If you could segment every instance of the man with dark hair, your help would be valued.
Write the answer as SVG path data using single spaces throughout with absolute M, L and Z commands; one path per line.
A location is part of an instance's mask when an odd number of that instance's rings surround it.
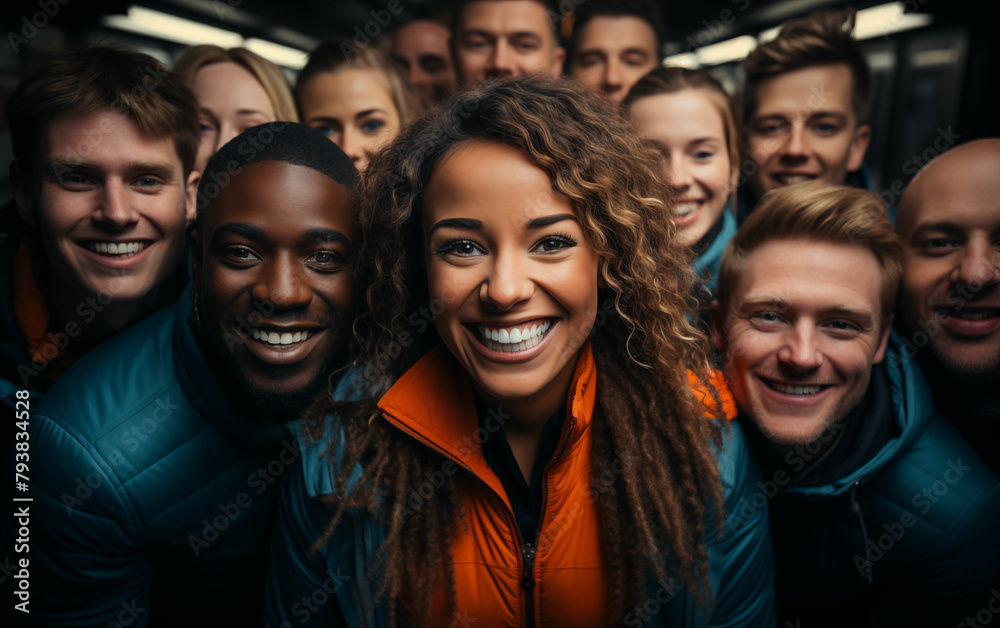
M 420 19 L 412 21 L 402 26 L 392 34 L 389 53 L 391 59 L 411 87 L 418 92 L 426 105 L 433 105 L 447 97 L 454 91 L 456 82 L 455 70 L 450 51 L 450 31 L 437 21 Z
M 355 297 L 352 268 L 352 190 L 358 176 L 349 158 L 320 132 L 301 125 L 279 122 L 250 128 L 221 149 L 208 163 L 199 191 L 194 253 L 194 282 L 176 303 L 89 352 L 32 410 L 29 426 L 30 465 L 23 492 L 11 496 L 18 460 L 13 452 L 8 458 L 2 487 L 7 497 L 30 497 L 30 555 L 20 545 L 27 514 L 2 522 L 0 545 L 14 563 L 30 559 L 30 596 L 18 617 L 47 626 L 164 625 L 246 626 L 260 624 L 266 536 L 273 512 L 275 479 L 300 455 L 284 423 L 300 416 L 317 394 L 324 394 L 352 330 Z
M 452 16 L 452 48 L 460 86 L 466 89 L 474 88 L 487 79 L 511 77 L 533 72 L 537 72 L 556 77 L 561 74 L 566 51 L 559 45 L 558 28 L 561 16 L 549 0 L 460 0 L 455 5 Z
M 951 421 L 996 473 L 1000 476 L 1000 395 L 996 386 L 1000 378 L 1000 253 L 997 246 L 1000 223 L 1000 138 L 984 138 L 955 147 L 926 165 L 909 184 L 900 203 L 896 227 L 904 246 L 900 305 L 899 310 L 907 354 L 915 357 L 929 377 L 936 407 Z
M 725 377 L 740 408 L 740 419 L 761 461 L 765 479 L 743 513 L 726 523 L 736 527 L 768 499 L 775 550 L 777 600 L 780 624 L 819 627 L 872 626 L 955 626 L 987 604 L 1000 581 L 1000 538 L 995 531 L 1000 512 L 1000 483 L 958 433 L 933 410 L 927 382 L 890 331 L 901 270 L 901 247 L 880 201 L 873 193 L 845 186 L 809 183 L 769 192 L 729 243 L 720 265 L 718 295 L 711 317 L 713 345 L 725 354 Z
M 14 91 L 5 107 L 15 160 L 10 167 L 16 199 L 0 211 L 0 284 L 3 296 L 0 312 L 0 397 L 13 408 L 18 391 L 27 390 L 35 401 L 75 360 L 104 339 L 176 299 L 184 282 L 178 271 L 185 247 L 185 230 L 194 217 L 199 174 L 192 170 L 199 137 L 196 101 L 186 87 L 160 63 L 145 54 L 109 47 L 73 47 L 45 54 Z M 7 431 L 12 417 L 4 416 L 3 425 Z
M 600 91 L 616 102 L 621 102 L 632 86 L 644 75 L 659 65 L 665 40 L 665 28 L 658 4 L 652 0 L 629 0 L 623 1 L 595 0 L 582 3 L 576 13 L 567 53 L 567 74 L 584 85 Z
M 750 160 L 742 170 L 748 177 L 747 185 L 741 187 L 738 203 L 738 220 L 742 223 L 764 192 L 799 182 L 817 180 L 871 189 L 864 158 L 871 138 L 871 129 L 866 122 L 870 106 L 872 90 L 871 72 L 861 49 L 852 37 L 854 12 L 824 11 L 784 24 L 776 38 L 760 45 L 744 59 L 743 114 Z

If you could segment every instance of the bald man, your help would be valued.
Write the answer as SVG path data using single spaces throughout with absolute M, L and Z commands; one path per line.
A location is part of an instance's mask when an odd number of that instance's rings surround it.
M 996 474 L 1000 476 L 1000 269 L 1000 137 L 964 143 L 935 159 L 916 175 L 901 200 L 897 218 L 897 230 L 904 244 L 904 275 L 901 288 L 899 310 L 908 356 L 915 356 L 926 372 L 934 393 L 934 405 L 955 424 Z
M 446 27 L 433 20 L 415 20 L 401 27 L 393 34 L 390 53 L 391 58 L 400 70 L 406 80 L 429 106 L 444 99 L 455 90 L 456 76 L 449 46 L 451 34 Z

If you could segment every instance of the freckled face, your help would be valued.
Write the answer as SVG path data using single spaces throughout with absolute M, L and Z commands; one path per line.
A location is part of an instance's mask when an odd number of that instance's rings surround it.
M 298 88 L 299 103 L 304 123 L 324 133 L 350 157 L 359 171 L 363 171 L 373 153 L 396 137 L 400 129 L 400 116 L 392 98 L 388 80 L 381 71 L 349 69 L 334 73 L 325 72 L 314 76 Z
M 435 323 L 443 342 L 470 374 L 479 392 L 492 401 L 532 401 L 547 408 L 564 404 L 578 353 L 594 324 L 597 302 L 599 257 L 587 241 L 576 211 L 566 198 L 554 192 L 549 176 L 516 149 L 492 143 L 478 142 L 458 147 L 435 169 L 426 192 L 422 216 L 428 284 L 431 300 L 444 306 Z
M 195 264 L 200 316 L 204 330 L 245 390 L 275 407 L 292 408 L 304 406 L 325 383 L 331 364 L 348 340 L 353 319 L 355 300 L 351 263 L 352 214 L 348 189 L 319 172 L 303 166 L 271 161 L 249 164 L 202 212 L 196 237 L 201 253 Z
M 725 376 L 740 407 L 770 441 L 782 444 L 806 444 L 821 436 L 828 427 L 840 421 L 860 402 L 868 385 L 872 365 L 883 360 L 891 323 L 881 326 L 878 260 L 872 252 L 862 247 L 800 239 L 768 241 L 750 254 L 724 313 L 716 303 L 712 316 L 712 344 L 727 353 Z

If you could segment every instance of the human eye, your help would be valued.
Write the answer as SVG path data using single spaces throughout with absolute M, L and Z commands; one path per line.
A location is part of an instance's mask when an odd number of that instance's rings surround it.
M 827 326 L 832 329 L 839 332 L 849 332 L 860 331 L 861 327 L 856 323 L 852 321 L 843 319 L 839 319 L 828 322 Z
M 701 161 L 705 161 L 709 160 L 717 154 L 713 151 L 707 150 L 699 150 L 694 155 L 695 159 Z
M 315 269 L 325 272 L 334 272 L 338 271 L 344 262 L 344 258 L 340 253 L 330 250 L 320 250 L 311 254 L 307 259 L 307 263 Z
M 539 42 L 531 38 L 525 38 L 523 39 L 519 39 L 512 42 L 514 48 L 522 52 L 533 52 L 539 48 Z
M 134 181 L 134 185 L 140 188 L 145 188 L 149 189 L 156 188 L 164 183 L 159 177 L 149 176 L 139 176 Z
M 762 122 L 755 126 L 755 133 L 763 135 L 776 135 L 782 133 L 787 132 L 789 128 L 787 121 L 781 120 L 768 120 Z
M 532 247 L 531 251 L 542 253 L 552 253 L 577 246 L 577 242 L 568 235 L 550 235 L 541 239 Z
M 953 251 L 958 246 L 952 239 L 941 237 L 932 237 L 924 240 L 921 245 L 922 250 L 929 255 L 944 255 Z
M 371 135 L 377 133 L 386 125 L 385 121 L 377 119 L 368 119 L 360 123 L 360 129 L 366 134 Z
M 248 247 L 237 245 L 225 247 L 222 252 L 223 259 L 231 266 L 248 266 L 260 258 Z
M 764 310 L 753 313 L 750 317 L 752 324 L 759 329 L 766 330 L 778 327 L 782 323 L 782 318 L 778 312 L 771 310 Z
M 473 257 L 486 254 L 484 250 L 471 240 L 465 239 L 455 239 L 447 242 L 434 248 L 434 253 L 440 256 L 445 256 L 449 255 L 457 257 Z
M 62 174 L 59 178 L 59 182 L 69 189 L 89 189 L 95 187 L 97 183 L 95 178 L 85 173 L 77 171 L 73 171 Z

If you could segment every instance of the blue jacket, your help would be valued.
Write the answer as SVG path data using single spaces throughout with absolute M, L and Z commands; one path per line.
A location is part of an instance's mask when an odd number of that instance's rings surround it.
M 30 559 L 30 618 L 47 626 L 145 626 L 151 618 L 162 625 L 249 625 L 260 623 L 265 545 L 274 504 L 276 479 L 299 453 L 285 426 L 240 410 L 210 368 L 191 316 L 192 291 L 189 287 L 176 305 L 155 314 L 90 351 L 54 385 L 42 402 L 31 406 L 29 489 L 14 495 L 14 451 L 8 457 L 3 483 L 6 504 L 14 497 L 29 497 L 34 501 L 15 505 L 30 507 L 30 554 L 13 553 L 12 560 Z M 18 529 L 8 517 L 0 528 L 0 552 L 12 553 Z
M 366 512 L 347 512 L 328 543 L 314 554 L 309 550 L 322 535 L 332 518 L 333 507 L 317 498 L 331 495 L 343 452 L 335 452 L 333 464 L 322 455 L 327 449 L 329 440 L 313 441 L 304 438 L 298 425 L 292 427 L 303 453 L 299 465 L 282 479 L 281 503 L 277 511 L 266 589 L 266 617 L 268 626 L 361 626 L 364 613 L 367 627 L 387 626 L 384 605 L 365 610 L 375 591 L 365 577 L 384 536 L 382 525 Z M 622 618 L 627 626 L 711 627 L 722 626 L 755 628 L 775 625 L 773 594 L 773 565 L 770 534 L 767 524 L 766 505 L 747 518 L 730 525 L 734 509 L 751 495 L 762 476 L 738 424 L 734 422 L 717 459 L 724 487 L 727 521 L 721 537 L 710 523 L 706 538 L 710 578 L 716 602 L 715 612 L 707 617 L 674 582 L 648 582 L 648 602 Z M 345 377 L 336 393 L 345 399 L 349 378 Z M 327 434 L 340 429 L 332 417 L 327 424 Z M 361 477 L 362 469 L 356 466 L 349 482 L 355 482 Z
M 883 444 L 875 456 L 838 480 L 818 485 L 799 485 L 775 474 L 763 485 L 778 491 L 771 510 L 776 557 L 779 608 L 795 607 L 793 616 L 808 626 L 954 626 L 986 605 L 993 587 L 1000 584 L 1000 484 L 956 431 L 933 410 L 928 384 L 914 362 L 899 352 L 899 341 L 894 335 L 886 358 L 896 436 Z M 808 463 L 808 452 L 784 459 L 795 468 Z
M 692 267 L 710 293 L 714 296 L 716 289 L 718 273 L 722 255 L 737 229 L 736 219 L 730 209 L 726 208 L 723 213 L 723 224 L 722 229 L 711 243 L 692 263 Z

